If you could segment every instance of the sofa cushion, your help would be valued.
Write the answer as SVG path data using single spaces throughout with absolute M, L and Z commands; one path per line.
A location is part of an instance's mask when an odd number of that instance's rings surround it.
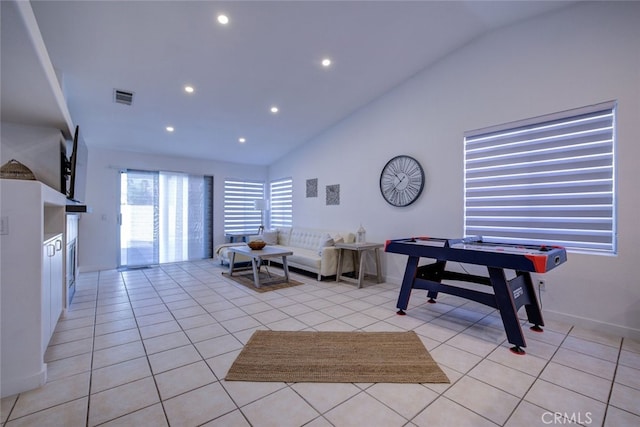
M 301 228 L 294 228 L 291 230 L 289 242 L 287 246 L 300 248 L 304 249 L 315 250 L 317 251 L 325 238 L 325 236 L 329 236 L 326 230 L 320 230 Z
M 291 231 L 292 229 L 289 227 L 281 227 L 276 229 L 277 233 L 277 244 L 280 245 L 285 246 L 289 246 Z
M 293 255 L 287 257 L 288 263 L 301 266 L 307 266 L 311 268 L 316 270 L 320 268 L 322 259 L 315 250 L 296 248 L 298 247 L 288 247 L 293 251 Z
M 274 245 L 278 244 L 278 231 L 276 230 L 264 230 L 262 234 L 259 237 L 269 245 Z
M 320 239 L 320 243 L 317 250 L 319 256 L 323 255 L 322 254 L 323 249 L 326 247 L 334 246 L 334 240 L 329 233 L 325 233 L 325 235 Z

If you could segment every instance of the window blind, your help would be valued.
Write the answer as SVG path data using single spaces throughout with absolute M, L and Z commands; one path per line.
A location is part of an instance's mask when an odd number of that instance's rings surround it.
M 226 179 L 224 186 L 224 229 L 225 233 L 257 233 L 262 223 L 262 211 L 255 209 L 254 201 L 260 199 L 264 199 L 264 183 L 262 182 Z
M 293 187 L 291 178 L 284 178 L 286 179 L 275 180 L 270 183 L 270 202 L 271 206 L 270 215 L 270 227 L 292 227 L 293 223 Z
M 611 102 L 494 128 L 466 133 L 464 139 L 465 181 L 465 235 L 479 235 L 486 239 L 495 241 L 561 245 L 569 250 L 602 253 L 616 253 L 614 140 L 615 136 L 615 103 Z
M 169 172 L 159 172 L 159 203 L 156 209 L 159 213 L 159 236 L 160 244 L 159 259 L 160 263 L 164 263 L 208 258 L 212 257 L 212 231 L 211 227 L 212 209 L 212 176 L 200 176 Z

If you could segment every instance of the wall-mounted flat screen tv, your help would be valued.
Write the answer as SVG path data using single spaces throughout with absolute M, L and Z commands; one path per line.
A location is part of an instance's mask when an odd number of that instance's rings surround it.
M 80 135 L 79 126 L 76 126 L 72 145 L 72 149 L 68 167 L 69 177 L 66 192 L 67 198 L 79 202 L 84 201 L 85 197 L 87 171 L 88 151 L 81 134 Z

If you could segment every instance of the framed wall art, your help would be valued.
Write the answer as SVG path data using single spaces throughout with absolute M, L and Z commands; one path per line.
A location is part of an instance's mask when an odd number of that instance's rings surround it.
M 341 185 L 338 184 L 334 185 L 330 185 L 326 186 L 326 205 L 339 205 L 340 203 L 340 186 Z
M 307 198 L 311 198 L 318 197 L 318 180 L 319 179 L 316 178 L 312 179 L 307 179 L 306 182 L 306 196 Z

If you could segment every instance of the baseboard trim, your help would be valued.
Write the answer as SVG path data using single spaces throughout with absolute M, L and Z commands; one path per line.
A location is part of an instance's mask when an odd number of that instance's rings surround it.
M 47 380 L 47 364 L 43 363 L 40 371 L 26 377 L 14 378 L 7 378 L 7 375 L 3 374 L 0 396 L 2 398 L 38 388 L 44 385 Z
M 578 327 L 590 330 L 604 333 L 625 338 L 629 338 L 635 340 L 640 340 L 640 329 L 637 329 L 625 326 L 608 323 L 597 320 L 555 311 L 543 310 L 543 317 L 549 320 L 563 322 Z
M 574 326 L 595 331 L 631 339 L 640 341 L 640 329 L 633 328 L 627 326 L 614 324 L 570 314 L 547 310 L 543 309 L 543 318 L 561 322 Z M 400 285 L 402 282 L 402 278 L 394 277 L 387 277 L 386 282 Z
M 87 273 L 105 271 L 112 270 L 116 270 L 118 266 L 112 265 L 114 266 L 100 265 L 87 265 L 83 266 L 78 266 L 78 272 L 81 273 Z

